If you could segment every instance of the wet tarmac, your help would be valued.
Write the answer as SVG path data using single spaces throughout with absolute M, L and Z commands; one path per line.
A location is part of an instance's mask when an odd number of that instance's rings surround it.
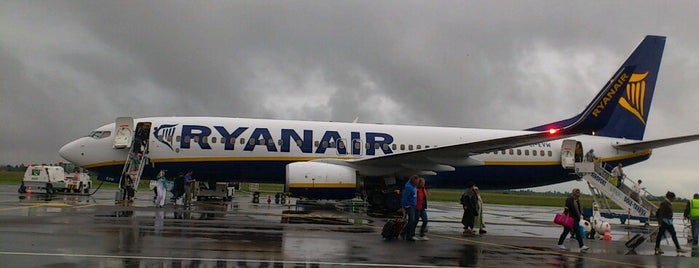
M 382 240 L 380 234 L 385 218 L 368 216 L 364 213 L 352 213 L 352 205 L 340 206 L 325 202 L 316 207 L 275 204 L 252 204 L 249 194 L 236 194 L 232 201 L 216 201 L 196 202 L 189 208 L 173 204 L 158 209 L 152 204 L 153 192 L 140 192 L 132 204 L 114 205 L 115 189 L 103 189 L 91 196 L 53 196 L 17 194 L 15 186 L 1 185 L 0 191 L 0 266 L 5 267 L 510 267 L 699 267 L 699 250 L 686 244 L 686 231 L 680 216 L 675 221 L 682 246 L 693 251 L 677 256 L 671 242 L 663 240 L 660 245 L 666 253 L 661 256 L 653 256 L 653 244 L 647 241 L 630 254 L 624 244 L 633 234 L 647 232 L 646 228 L 634 222 L 629 226 L 620 224 L 618 220 L 612 220 L 612 241 L 586 239 L 585 243 L 592 249 L 585 253 L 577 253 L 577 245 L 572 239 L 565 242 L 570 251 L 561 251 L 554 247 L 562 228 L 552 223 L 553 215 L 561 208 L 486 205 L 484 210 L 488 234 L 468 237 L 461 235 L 461 209 L 457 203 L 430 203 L 429 241 Z

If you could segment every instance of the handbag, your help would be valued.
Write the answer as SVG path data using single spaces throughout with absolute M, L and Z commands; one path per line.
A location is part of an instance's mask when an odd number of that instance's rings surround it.
M 567 228 L 572 229 L 574 224 L 574 220 L 572 217 L 565 214 L 559 213 L 557 213 L 554 218 L 554 223 L 561 225 Z

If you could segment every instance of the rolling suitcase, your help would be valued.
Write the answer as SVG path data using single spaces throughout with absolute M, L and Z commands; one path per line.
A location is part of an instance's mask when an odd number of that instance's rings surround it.
M 390 240 L 398 237 L 402 231 L 404 226 L 405 222 L 403 218 L 392 218 L 394 219 L 389 219 L 384 225 L 382 229 L 381 235 L 384 240 Z

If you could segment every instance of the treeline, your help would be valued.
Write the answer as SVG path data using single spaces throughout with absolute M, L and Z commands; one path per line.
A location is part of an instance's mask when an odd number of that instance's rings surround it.
M 27 167 L 23 164 L 19 165 L 0 165 L 0 171 L 10 171 L 21 172 L 25 172 Z

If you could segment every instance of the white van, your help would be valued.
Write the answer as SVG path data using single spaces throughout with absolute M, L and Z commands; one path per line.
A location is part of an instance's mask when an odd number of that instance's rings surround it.
M 34 192 L 53 194 L 59 192 L 67 192 L 72 191 L 78 193 L 83 192 L 88 193 L 91 186 L 91 181 L 89 175 L 77 169 L 72 173 L 66 173 L 62 166 L 52 166 L 43 165 L 39 166 L 31 166 L 26 169 L 22 182 L 18 191 L 19 193 Z

